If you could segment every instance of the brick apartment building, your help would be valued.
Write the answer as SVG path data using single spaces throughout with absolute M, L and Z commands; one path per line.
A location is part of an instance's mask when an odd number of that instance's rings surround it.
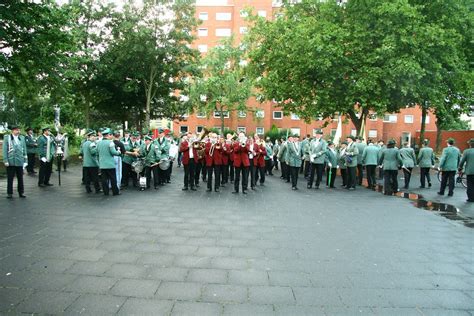
M 232 35 L 239 41 L 247 30 L 245 19 L 244 9 L 251 6 L 256 14 L 271 20 L 278 11 L 279 5 L 269 0 L 196 0 L 196 16 L 203 22 L 197 29 L 196 39 L 192 46 L 204 54 L 221 40 Z M 249 108 L 259 109 L 257 111 L 245 113 L 239 112 L 226 113 L 225 122 L 225 127 L 235 131 L 243 131 L 250 134 L 252 133 L 263 134 L 271 129 L 273 125 L 283 129 L 291 129 L 293 133 L 301 135 L 313 134 L 315 130 L 321 128 L 328 120 L 314 120 L 309 125 L 296 115 L 291 114 L 287 116 L 283 115 L 283 111 L 271 102 L 260 103 L 251 97 L 248 102 Z M 387 140 L 393 138 L 402 141 L 409 141 L 414 138 L 421 125 L 421 110 L 417 107 L 403 109 L 399 113 L 387 114 L 383 117 L 376 117 L 372 115 L 366 122 L 366 133 L 368 138 Z M 217 112 L 207 117 L 202 113 L 194 113 L 186 116 L 183 121 L 173 121 L 173 129 L 176 134 L 189 131 L 200 132 L 204 126 L 220 129 L 221 122 Z M 342 135 L 356 134 L 355 128 L 348 119 L 342 126 Z M 338 120 L 334 118 L 323 130 L 326 135 L 332 134 L 336 132 Z M 429 112 L 426 123 L 426 130 L 436 130 L 435 116 Z

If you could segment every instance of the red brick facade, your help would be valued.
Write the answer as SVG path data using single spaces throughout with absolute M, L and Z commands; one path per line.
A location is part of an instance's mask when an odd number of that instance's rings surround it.
M 227 5 L 216 6 L 212 5 L 201 5 L 207 0 L 197 0 L 196 14 L 197 18 L 206 18 L 198 28 L 195 41 L 192 46 L 201 50 L 205 55 L 205 48 L 209 49 L 217 44 L 224 37 L 218 35 L 227 35 L 231 33 L 239 40 L 246 24 L 240 12 L 250 5 L 254 12 L 271 19 L 278 8 L 272 7 L 272 0 L 227 0 Z M 293 132 L 302 135 L 313 134 L 314 129 L 321 128 L 326 121 L 320 121 L 316 120 L 308 124 L 294 116 L 284 116 L 280 109 L 270 102 L 260 103 L 251 98 L 248 103 L 249 108 L 257 108 L 263 111 L 263 117 L 255 118 L 252 112 L 247 113 L 246 117 L 239 117 L 239 112 L 229 113 L 229 118 L 225 118 L 225 127 L 235 131 L 243 128 L 248 133 L 257 133 L 262 134 L 270 130 L 273 125 L 279 128 L 292 128 Z M 393 138 L 400 142 L 406 136 L 414 138 L 421 125 L 421 110 L 417 108 L 406 108 L 400 112 L 384 118 L 376 118 L 368 119 L 366 123 L 366 134 L 368 138 L 386 140 Z M 220 128 L 221 124 L 220 118 L 214 118 L 212 114 L 210 118 L 200 117 L 195 113 L 190 115 L 183 121 L 173 121 L 173 129 L 176 134 L 187 131 L 199 132 L 202 126 Z M 343 125 L 343 136 L 354 133 L 355 128 L 348 119 Z M 323 130 L 326 135 L 334 133 L 337 127 L 337 120 L 332 120 Z M 426 126 L 426 130 L 436 130 L 435 117 L 430 112 Z

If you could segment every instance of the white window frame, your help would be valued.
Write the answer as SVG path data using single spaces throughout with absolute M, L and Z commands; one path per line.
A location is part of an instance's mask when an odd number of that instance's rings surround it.
M 397 121 L 398 119 L 396 114 L 386 114 L 385 116 L 384 114 L 383 122 L 386 123 L 397 123 Z M 388 116 L 388 120 L 387 118 Z
M 226 119 L 230 118 L 230 114 L 229 111 L 222 111 L 224 114 L 224 119 Z M 213 116 L 215 118 L 221 118 L 219 114 L 216 114 L 221 111 L 214 111 Z
M 206 115 L 204 111 L 199 111 L 197 112 L 196 113 L 196 117 L 199 118 L 206 118 Z
M 199 19 L 203 21 L 207 21 L 209 17 L 208 12 L 200 12 L 199 15 Z
M 265 111 L 263 110 L 256 110 L 255 113 L 255 117 L 258 118 L 264 118 L 265 116 Z
M 368 136 L 370 138 L 377 138 L 377 134 L 378 134 L 377 130 L 371 129 L 373 130 L 369 130 L 368 133 L 367 137 Z
M 231 21 L 232 19 L 232 13 L 230 12 L 217 12 L 215 16 L 216 17 L 216 21 Z
M 230 37 L 232 34 L 232 30 L 229 28 L 216 28 L 215 33 L 216 36 L 219 37 Z
M 261 17 L 266 18 L 267 16 L 267 11 L 265 10 L 258 10 L 257 13 L 258 16 Z
M 351 136 L 355 136 L 353 137 L 357 136 L 357 130 L 355 129 L 351 129 Z
M 430 122 L 430 116 L 428 115 L 426 115 L 425 124 L 429 124 Z
M 208 28 L 199 28 L 198 31 L 198 36 L 203 37 L 207 37 L 208 35 Z
M 240 27 L 239 29 L 239 33 L 242 34 L 247 34 L 248 30 L 248 27 Z
M 256 134 L 258 135 L 262 135 L 266 132 L 265 131 L 264 127 L 256 127 Z M 258 131 L 261 130 L 261 132 Z
M 246 111 L 240 110 L 238 112 L 238 118 L 246 118 L 247 116 L 247 115 Z
M 206 44 L 199 44 L 197 48 L 199 49 L 197 50 L 201 53 L 205 53 L 208 52 L 208 45 Z
M 299 136 L 301 136 L 301 128 L 290 128 L 291 134 L 291 135 L 295 135 L 295 134 Z
M 237 128 L 237 133 L 242 133 L 240 132 L 245 133 L 246 133 L 246 127 L 240 126 L 238 127 Z
M 411 124 L 415 123 L 414 122 L 414 115 L 404 115 L 404 123 Z M 411 117 L 411 122 L 410 120 Z
M 283 118 L 283 111 L 273 111 L 273 119 L 278 120 L 282 120 Z M 281 116 L 279 117 L 275 117 L 275 113 L 280 113 Z
M 291 113 L 291 119 L 294 120 L 300 120 L 300 118 L 297 114 L 293 113 Z

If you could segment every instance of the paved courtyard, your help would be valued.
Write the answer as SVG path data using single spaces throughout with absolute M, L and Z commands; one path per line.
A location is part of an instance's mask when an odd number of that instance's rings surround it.
M 266 185 L 247 195 L 232 195 L 230 185 L 219 193 L 206 193 L 202 184 L 198 192 L 181 192 L 183 169 L 174 169 L 173 182 L 160 189 L 143 192 L 123 191 L 121 196 L 86 195 L 80 183 L 80 168 L 75 168 L 63 175 L 63 186 L 57 187 L 57 174 L 53 174 L 54 187 L 39 190 L 36 186 L 36 178 L 26 177 L 26 200 L 15 199 L 11 201 L 5 199 L 6 179 L 0 181 L 0 314 L 38 313 L 42 314 L 129 315 L 474 315 L 474 229 L 413 206 L 408 199 L 390 197 L 362 188 L 350 192 L 340 189 L 307 190 L 301 176 L 299 190 L 295 192 L 277 176 L 269 178 Z M 465 191 L 457 190 L 454 201 L 468 213 L 473 210 L 464 203 Z M 434 194 L 436 189 L 432 188 L 427 194 Z

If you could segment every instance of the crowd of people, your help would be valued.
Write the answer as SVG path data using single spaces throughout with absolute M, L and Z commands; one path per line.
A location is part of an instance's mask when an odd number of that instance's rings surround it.
M 248 189 L 255 190 L 257 185 L 264 186 L 266 176 L 273 176 L 273 169 L 281 170 L 281 179 L 291 184 L 292 190 L 298 190 L 299 177 L 302 173 L 308 189 L 320 189 L 325 174 L 325 185 L 334 190 L 336 177 L 341 177 L 341 186 L 350 191 L 363 184 L 364 172 L 368 189 L 374 189 L 379 178 L 384 180 L 384 194 L 391 195 L 399 191 L 398 174 L 402 169 L 404 181 L 403 189 L 409 189 L 414 167 L 420 167 L 420 188 L 432 187 L 430 170 L 435 168 L 436 155 L 426 139 L 418 153 L 405 142 L 399 149 L 395 140 L 374 142 L 370 139 L 367 143 L 360 137 L 349 136 L 339 144 L 324 139 L 322 130 L 317 131 L 312 138 L 309 134 L 301 140 L 298 135 L 289 135 L 273 142 L 258 135 L 248 136 L 243 133 L 222 135 L 205 130 L 198 135 L 188 132 L 176 141 L 167 130 L 158 129 L 158 137 L 148 134 L 114 131 L 106 127 L 97 131 L 88 130 L 80 148 L 83 170 L 82 180 L 87 193 L 92 192 L 119 195 L 120 191 L 131 186 L 140 190 L 156 189 L 170 182 L 174 162 L 184 167 L 183 191 L 196 191 L 200 186 L 200 180 L 207 182 L 207 192 L 217 192 L 228 184 L 233 184 L 233 193 L 247 194 Z M 11 126 L 11 133 L 4 137 L 3 158 L 7 171 L 7 198 L 13 198 L 13 179 L 17 178 L 19 196 L 24 199 L 23 170 L 34 176 L 34 167 L 37 155 L 40 164 L 38 178 L 38 187 L 51 186 L 50 179 L 55 158 L 60 154 L 58 168 L 66 170 L 68 153 L 67 136 L 59 132 L 54 138 L 49 128 L 42 129 L 42 135 L 35 139 L 31 129 L 27 129 L 25 136 L 21 135 L 19 126 Z M 469 141 L 470 148 L 461 153 L 450 138 L 440 157 L 438 168 L 442 173 L 439 195 L 444 195 L 447 187 L 447 196 L 453 196 L 456 172 L 464 172 L 467 179 L 467 202 L 474 202 L 474 138 Z

